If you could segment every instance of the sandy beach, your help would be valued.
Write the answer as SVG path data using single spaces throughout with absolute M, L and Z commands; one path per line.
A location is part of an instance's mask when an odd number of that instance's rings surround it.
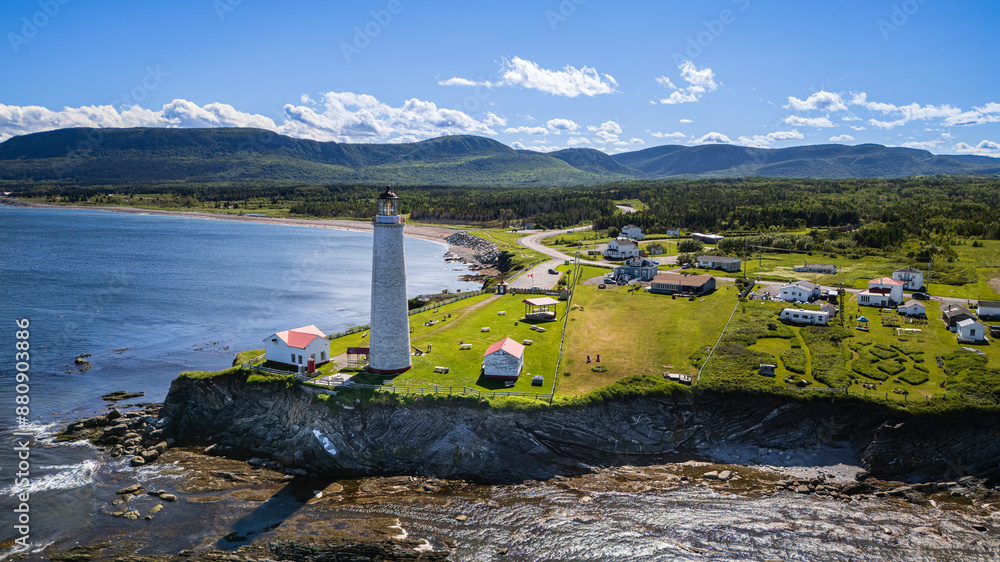
M 257 222 L 286 225 L 294 225 L 364 232 L 370 232 L 374 229 L 370 222 L 364 221 L 275 217 L 263 217 L 192 211 L 167 210 L 106 206 L 58 205 L 23 201 L 0 197 L 0 203 L 31 207 L 48 207 L 70 209 L 97 210 L 126 213 L 185 216 L 195 218 Z M 459 229 L 437 226 L 405 224 L 403 235 L 445 244 L 450 252 L 468 263 L 475 263 L 474 253 L 470 248 L 452 245 L 445 241 L 446 237 L 459 231 Z

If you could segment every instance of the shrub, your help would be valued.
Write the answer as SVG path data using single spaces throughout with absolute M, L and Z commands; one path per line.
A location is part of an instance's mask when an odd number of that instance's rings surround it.
M 924 373 L 912 371 L 908 371 L 898 376 L 899 380 L 907 383 L 913 385 L 918 385 L 927 382 L 929 379 L 928 375 Z
M 890 376 L 898 374 L 904 371 L 905 367 L 897 363 L 889 361 L 882 361 L 877 364 L 877 369 L 888 374 Z
M 855 360 L 850 368 L 853 372 L 873 380 L 883 381 L 887 379 L 888 375 L 875 368 L 872 364 L 865 361 L 861 361 Z
M 891 359 L 897 357 L 898 353 L 893 350 L 888 350 L 878 346 L 874 346 L 868 350 L 869 352 L 876 357 L 882 360 L 886 360 Z
M 792 349 L 782 352 L 780 358 L 786 369 L 792 372 L 800 374 L 805 374 L 807 369 L 807 358 L 805 352 L 800 349 Z

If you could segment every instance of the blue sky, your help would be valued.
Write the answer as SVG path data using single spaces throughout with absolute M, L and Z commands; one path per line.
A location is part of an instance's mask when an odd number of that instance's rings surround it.
M 466 2 L 395 0 L 360 2 L 229 0 L 157 0 L 125 3 L 72 0 L 5 0 L 0 6 L 0 138 L 70 126 L 131 127 L 261 127 L 298 137 L 345 142 L 404 142 L 451 134 L 483 135 L 515 147 L 542 151 L 585 146 L 611 153 L 660 145 L 723 142 L 749 146 L 776 147 L 830 143 L 871 143 L 922 148 L 942 154 L 1000 155 L 1000 56 L 996 30 L 1000 21 L 1000 3 L 988 1 L 884 0 L 805 2 L 798 0 L 727 0 L 616 2 L 593 0 Z

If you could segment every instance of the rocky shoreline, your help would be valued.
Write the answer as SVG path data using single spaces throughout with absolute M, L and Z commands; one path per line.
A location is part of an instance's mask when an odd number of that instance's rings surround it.
M 59 439 L 88 439 L 111 457 L 128 457 L 133 467 L 159 466 L 179 472 L 181 479 L 163 489 L 135 481 L 119 488 L 104 512 L 119 518 L 127 526 L 179 516 L 178 510 L 221 502 L 271 502 L 285 494 L 304 507 L 278 529 L 228 530 L 212 542 L 233 547 L 186 549 L 174 555 L 126 556 L 116 544 L 99 542 L 51 556 L 53 560 L 123 559 L 128 560 L 272 560 L 277 559 L 442 560 L 452 555 L 455 546 L 449 538 L 432 545 L 396 533 L 390 520 L 365 521 L 365 529 L 322 531 L 295 523 L 298 519 L 323 521 L 323 510 L 342 505 L 392 502 L 440 504 L 445 498 L 490 493 L 491 483 L 538 484 L 574 492 L 583 504 L 602 494 L 709 490 L 757 499 L 783 495 L 825 502 L 875 502 L 954 512 L 975 532 L 995 532 L 1000 526 L 1000 480 L 990 464 L 996 420 L 923 420 L 918 417 L 896 418 L 875 406 L 818 403 L 798 404 L 781 398 L 711 394 L 620 400 L 592 406 L 521 412 L 502 411 L 479 403 L 394 405 L 370 404 L 352 409 L 332 409 L 315 398 L 315 389 L 271 384 L 248 385 L 238 374 L 204 380 L 176 379 L 164 404 L 111 405 L 106 413 L 72 422 Z M 832 440 L 852 444 L 867 471 L 846 479 L 817 467 L 812 477 L 792 476 L 784 468 L 757 462 L 774 458 L 772 447 L 803 450 Z M 927 429 L 931 422 L 954 440 L 954 424 L 978 423 L 979 457 L 966 455 L 962 468 L 978 472 L 944 479 L 918 479 L 941 471 L 931 455 L 921 455 L 922 466 L 901 454 L 904 447 L 918 452 L 939 437 Z M 736 464 L 677 459 L 703 457 L 708 442 L 750 444 L 760 448 L 760 459 L 739 449 L 743 458 Z M 471 522 L 469 513 L 456 513 L 455 523 Z M 843 424 L 830 423 L 833 413 L 840 413 Z M 885 527 L 884 536 L 900 532 Z

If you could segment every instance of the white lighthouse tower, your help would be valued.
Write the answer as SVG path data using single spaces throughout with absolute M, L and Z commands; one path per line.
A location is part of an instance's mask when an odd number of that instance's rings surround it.
M 406 292 L 403 227 L 406 219 L 399 213 L 399 199 L 390 187 L 386 186 L 385 192 L 378 196 L 378 210 L 374 222 L 370 340 L 368 360 L 368 369 L 376 373 L 395 374 L 408 370 L 411 366 L 408 311 Z

